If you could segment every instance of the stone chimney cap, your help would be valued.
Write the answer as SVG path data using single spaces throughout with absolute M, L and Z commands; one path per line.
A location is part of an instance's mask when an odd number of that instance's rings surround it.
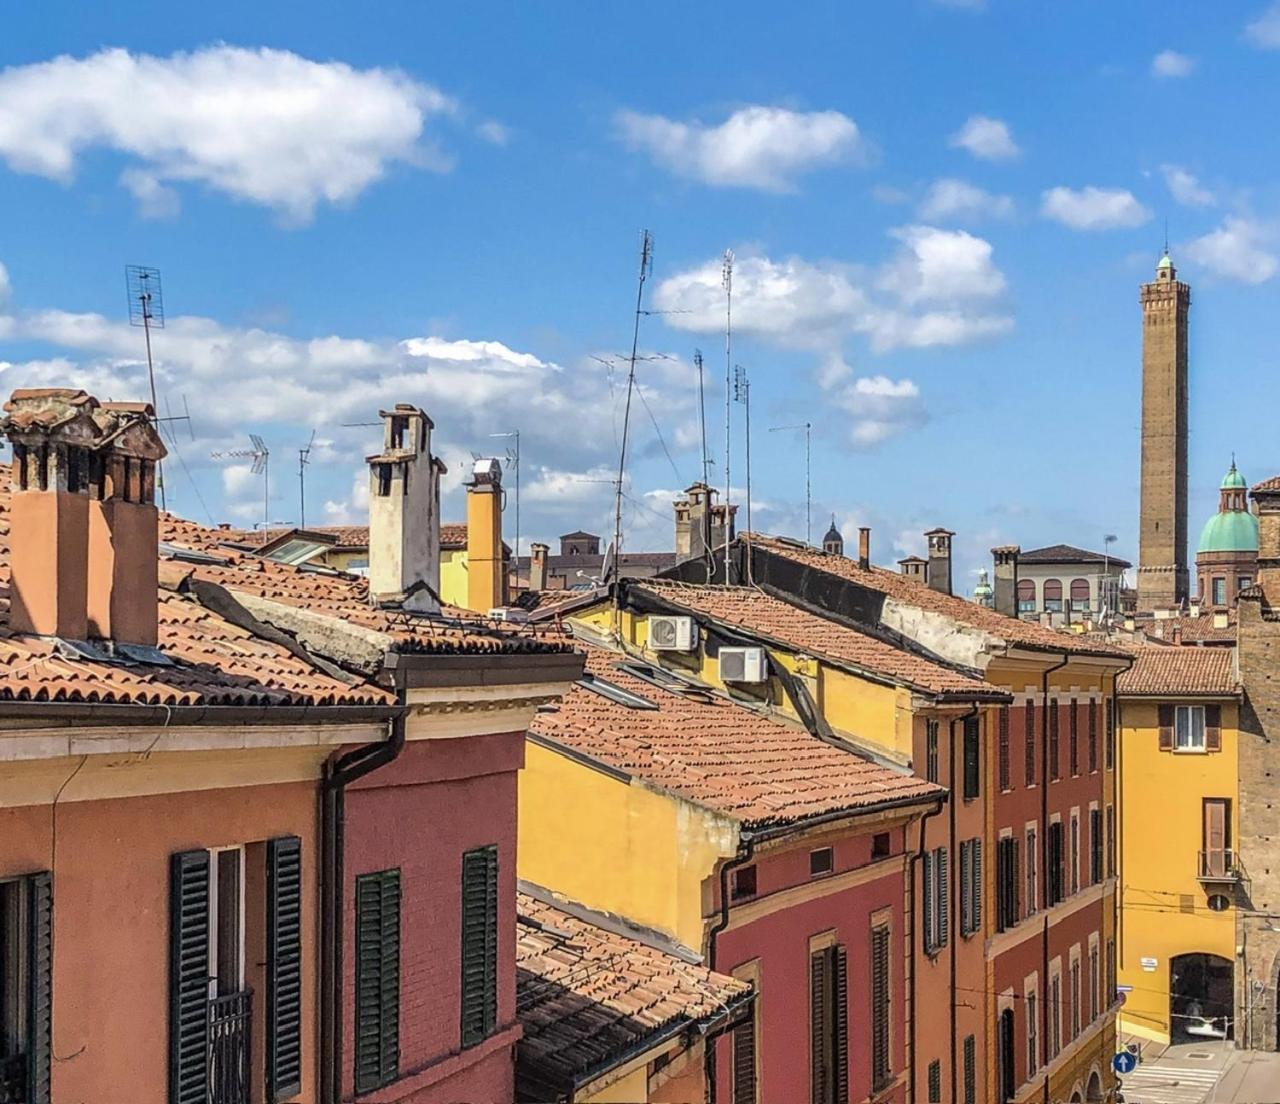
M 416 415 L 422 417 L 430 428 L 434 429 L 434 422 L 420 407 L 409 403 L 396 403 L 392 410 L 379 410 L 379 416 L 384 419 L 396 416 Z
M 924 533 L 925 536 L 943 535 L 948 536 L 953 536 L 955 535 L 954 531 L 947 530 L 943 527 L 936 527 L 936 528 L 929 530 Z
M 3 407 L 7 414 L 3 422 L 3 429 L 8 432 L 40 431 L 47 432 L 60 428 L 79 419 L 88 419 L 99 404 L 83 390 L 58 388 L 16 389 Z
M 1021 552 L 1020 545 L 1004 545 L 994 547 L 990 550 L 993 555 L 1004 554 L 1008 555 L 1011 554 L 1015 555 Z

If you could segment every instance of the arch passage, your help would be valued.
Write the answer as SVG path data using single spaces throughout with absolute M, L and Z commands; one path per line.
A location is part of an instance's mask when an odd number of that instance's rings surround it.
M 1170 961 L 1170 1012 L 1171 1038 L 1174 1043 L 1214 1038 L 1233 1039 L 1233 963 L 1225 957 L 1202 953 L 1191 953 L 1173 957 Z

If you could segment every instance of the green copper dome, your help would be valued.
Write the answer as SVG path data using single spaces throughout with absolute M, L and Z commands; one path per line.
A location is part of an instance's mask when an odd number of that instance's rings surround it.
M 1167 250 L 1166 250 L 1159 262 L 1156 271 L 1173 268 L 1173 264 Z
M 1209 519 L 1202 530 L 1198 547 L 1198 553 L 1237 552 L 1257 552 L 1259 545 L 1258 519 L 1249 511 L 1226 511 L 1218 513 Z
M 1234 489 L 1244 489 L 1248 487 L 1245 479 L 1237 469 L 1233 460 L 1231 467 L 1221 483 L 1221 490 Z

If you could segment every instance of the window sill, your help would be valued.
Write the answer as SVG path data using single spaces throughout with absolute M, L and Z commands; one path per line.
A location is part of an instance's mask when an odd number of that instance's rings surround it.
M 1170 749 L 1174 755 L 1206 755 L 1211 753 L 1208 748 L 1175 748 Z

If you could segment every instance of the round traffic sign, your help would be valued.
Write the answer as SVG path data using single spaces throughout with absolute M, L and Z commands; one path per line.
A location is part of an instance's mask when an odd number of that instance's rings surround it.
M 1132 1072 L 1138 1064 L 1138 1060 L 1137 1056 L 1127 1050 L 1116 1053 L 1113 1058 L 1112 1063 L 1113 1069 L 1117 1074 L 1126 1075 Z

